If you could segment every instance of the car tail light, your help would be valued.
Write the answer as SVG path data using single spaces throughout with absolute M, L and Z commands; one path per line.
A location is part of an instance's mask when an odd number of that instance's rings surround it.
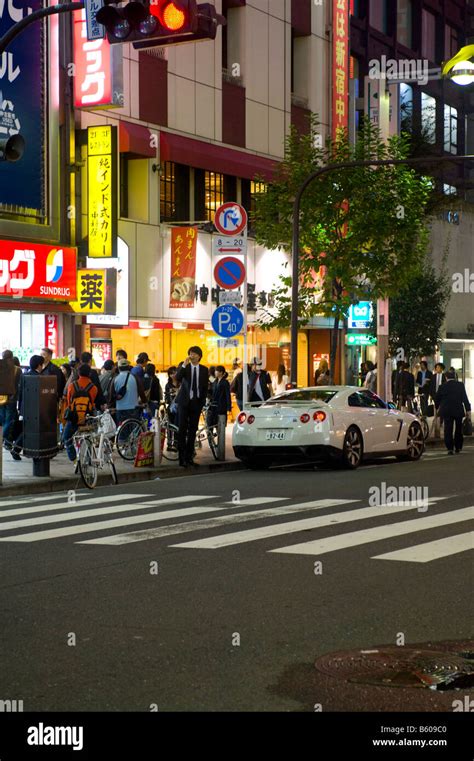
M 240 424 L 244 423 L 247 417 L 246 413 L 245 412 L 241 412 L 238 416 L 238 423 Z
M 310 416 L 308 413 L 304 413 L 300 416 L 300 420 L 302 423 L 306 423 L 310 421 Z
M 313 420 L 319 422 L 323 422 L 326 418 L 326 413 L 322 411 L 318 411 L 313 414 Z
M 253 424 L 253 423 L 255 420 L 255 416 L 250 414 L 247 421 L 249 425 Z

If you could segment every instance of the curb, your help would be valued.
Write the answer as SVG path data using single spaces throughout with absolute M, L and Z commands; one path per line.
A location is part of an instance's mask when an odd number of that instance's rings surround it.
M 195 468 L 181 469 L 174 467 L 146 469 L 122 473 L 118 473 L 118 486 L 128 483 L 139 482 L 177 477 L 198 475 L 210 473 L 244 470 L 246 466 L 238 460 L 220 463 L 213 463 Z M 8 486 L 0 486 L 0 497 L 26 495 L 63 491 L 71 489 L 86 489 L 81 478 L 74 475 L 72 477 L 53 479 L 45 481 L 39 480 L 33 484 L 30 482 Z M 104 486 L 113 487 L 109 476 L 99 475 L 96 489 Z M 90 490 L 92 494 L 94 490 Z

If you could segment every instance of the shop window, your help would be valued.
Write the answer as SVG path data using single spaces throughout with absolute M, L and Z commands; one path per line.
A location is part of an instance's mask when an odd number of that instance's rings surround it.
M 370 26 L 385 34 L 388 34 L 388 0 L 371 0 L 370 7 Z
M 256 199 L 257 195 L 261 194 L 266 192 L 266 184 L 263 182 L 250 181 L 250 212 L 252 219 L 255 212 L 256 206 Z
M 173 162 L 166 161 L 161 163 L 160 168 L 160 222 L 168 222 L 189 221 L 189 167 Z
M 444 150 L 451 153 L 456 154 L 457 152 L 458 136 L 458 114 L 457 109 L 445 103 L 444 110 Z
M 160 183 L 160 221 L 173 221 L 175 217 L 175 166 L 174 162 L 165 161 L 167 162 L 161 162 Z
M 400 123 L 402 131 L 411 132 L 413 124 L 413 86 L 401 82 L 400 87 Z
M 435 62 L 436 60 L 436 18 L 434 14 L 426 10 L 422 10 L 422 56 L 430 61 Z
M 422 130 L 424 139 L 431 144 L 436 144 L 436 99 L 423 92 L 422 93 L 422 108 L 421 112 L 422 122 Z
M 448 24 L 445 24 L 445 53 L 444 57 L 446 61 L 452 58 L 459 50 L 460 44 L 459 46 L 458 32 L 456 29 Z
M 208 171 L 204 171 L 204 220 L 213 222 L 216 210 L 224 201 L 224 174 Z
M 443 184 L 443 193 L 446 195 L 456 195 L 457 193 L 457 188 L 454 186 L 447 184 Z
M 363 98 L 364 94 L 364 80 L 361 74 L 361 67 L 359 59 L 354 56 L 350 56 L 350 79 L 354 81 L 354 97 L 356 101 L 356 106 L 358 98 Z M 355 111 L 355 126 L 357 131 L 361 130 L 364 114 L 364 110 L 356 107 Z
M 413 48 L 413 11 L 412 0 L 398 0 L 397 7 L 397 42 L 408 48 Z

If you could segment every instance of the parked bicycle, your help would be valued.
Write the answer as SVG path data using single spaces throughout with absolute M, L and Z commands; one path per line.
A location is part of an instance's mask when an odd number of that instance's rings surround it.
M 420 395 L 415 395 L 412 400 L 412 412 L 418 419 L 420 423 L 422 430 L 425 441 L 428 438 L 430 430 L 428 421 L 426 416 L 423 414 Z
M 116 469 L 113 460 L 113 439 L 115 435 L 116 427 L 109 410 L 99 415 L 86 417 L 86 425 L 74 434 L 73 439 L 78 455 L 78 470 L 86 487 L 92 489 L 97 485 L 99 470 L 110 469 L 112 484 L 118 484 L 118 479 Z
M 202 449 L 202 443 L 207 440 L 214 459 L 218 459 L 218 425 L 208 421 L 212 420 L 212 414 L 215 408 L 214 403 L 208 403 L 203 407 L 202 414 L 202 418 L 203 424 L 198 429 L 196 436 L 196 440 L 195 449 Z

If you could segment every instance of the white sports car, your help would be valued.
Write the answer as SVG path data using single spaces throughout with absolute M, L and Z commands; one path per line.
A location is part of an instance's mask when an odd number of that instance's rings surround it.
M 263 469 L 274 463 L 286 463 L 308 460 L 312 461 L 325 460 L 339 462 L 349 469 L 356 469 L 364 458 L 395 456 L 400 459 L 418 460 L 424 452 L 424 435 L 417 416 L 396 410 L 371 391 L 361 388 L 346 386 L 322 386 L 289 390 L 257 406 L 246 405 L 234 425 L 232 442 L 235 455 L 253 469 Z

